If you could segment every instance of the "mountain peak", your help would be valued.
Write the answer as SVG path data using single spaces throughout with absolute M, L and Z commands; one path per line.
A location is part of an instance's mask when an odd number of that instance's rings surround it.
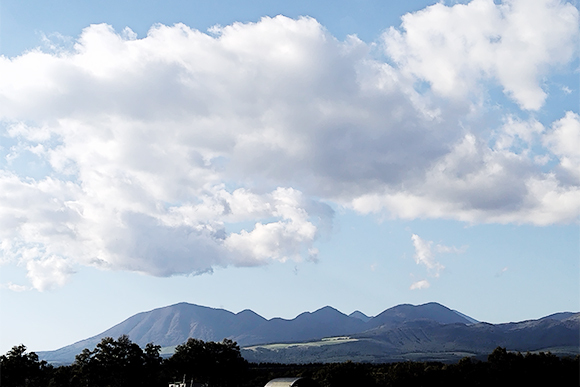
M 334 319 L 349 318 L 345 314 L 334 308 L 330 306 L 325 306 L 319 309 L 318 309 L 313 312 L 304 312 L 300 314 L 294 319 L 289 321 L 293 321 L 297 320 L 299 321 L 306 320 L 323 320 Z
M 366 315 L 358 310 L 355 311 L 348 315 L 351 317 L 356 318 L 364 322 L 368 322 L 371 318 L 371 317 Z
M 312 314 L 321 313 L 336 313 L 344 315 L 343 314 L 343 313 L 336 309 L 332 307 L 327 305 L 313 312 L 312 313 Z
M 440 324 L 449 324 L 454 323 L 471 324 L 473 320 L 467 316 L 463 316 L 448 308 L 436 302 L 431 302 L 421 305 L 401 304 L 386 310 L 369 321 L 373 328 L 384 325 L 396 325 L 405 321 L 424 320 L 431 320 Z

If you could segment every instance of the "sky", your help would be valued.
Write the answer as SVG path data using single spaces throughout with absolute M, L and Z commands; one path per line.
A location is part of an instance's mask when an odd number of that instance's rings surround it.
M 0 353 L 20 343 L 35 351 L 56 349 L 99 333 L 137 313 L 183 301 L 237 312 L 249 308 L 265 317 L 288 318 L 329 305 L 347 314 L 357 310 L 371 316 L 397 304 L 438 302 L 481 321 L 497 323 L 539 318 L 559 311 L 580 311 L 580 190 L 579 29 L 578 3 L 552 0 L 392 1 L 367 0 L 337 1 L 142 1 L 2 0 L 0 8 Z

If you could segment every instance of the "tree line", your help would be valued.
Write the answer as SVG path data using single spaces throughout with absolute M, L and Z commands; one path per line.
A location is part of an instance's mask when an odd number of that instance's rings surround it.
M 449 386 L 490 386 L 537 385 L 580 386 L 580 357 L 559 357 L 549 353 L 525 354 L 510 352 L 498 346 L 483 362 L 466 357 L 455 364 L 446 364 L 439 362 L 405 362 L 382 364 L 348 362 L 328 364 L 251 364 L 242 358 L 238 344 L 225 338 L 222 342 L 207 342 L 191 338 L 185 343 L 176 347 L 173 356 L 163 359 L 160 354 L 160 346 L 151 343 L 142 348 L 130 340 L 128 336 L 123 335 L 116 339 L 106 337 L 92 350 L 84 349 L 71 365 L 53 366 L 39 359 L 35 352 L 27 352 L 24 345 L 16 346 L 0 357 L 0 387 L 79 387 L 115 387 L 119 386 L 154 387 L 166 386 L 173 381 L 180 381 L 185 376 L 187 380 L 213 387 L 262 387 L 272 378 L 296 376 L 308 378 L 315 387 L 341 387 L 362 386 L 366 387 Z

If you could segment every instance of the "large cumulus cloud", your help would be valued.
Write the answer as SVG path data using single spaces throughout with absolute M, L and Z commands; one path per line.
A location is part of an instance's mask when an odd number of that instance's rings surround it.
M 253 266 L 276 260 L 316 259 L 315 241 L 332 217 L 332 205 L 350 207 L 362 213 L 383 212 L 402 218 L 428 217 L 480 222 L 549 224 L 575 221 L 579 209 L 578 150 L 579 116 L 563 110 L 559 120 L 545 127 L 527 111 L 540 109 L 547 97 L 540 78 L 573 59 L 579 12 L 567 3 L 537 1 L 529 9 L 516 0 L 497 5 L 490 1 L 475 0 L 471 4 L 449 7 L 439 4 L 403 18 L 402 28 L 387 31 L 379 43 L 370 45 L 352 37 L 339 42 L 314 19 L 263 18 L 260 22 L 217 27 L 206 34 L 183 25 L 155 25 L 142 40 L 128 29 L 118 33 L 106 24 L 87 26 L 71 51 L 31 51 L 14 58 L 0 58 L 0 115 L 3 124 L 4 162 L 0 177 L 0 245 L 3 262 L 22 262 L 27 266 L 32 285 L 41 290 L 62 285 L 78 264 L 164 276 L 206 272 L 219 265 Z M 521 108 L 490 128 L 488 107 L 482 101 L 487 85 L 497 82 Z M 526 21 L 540 23 L 541 39 L 521 32 Z M 517 48 L 518 60 L 509 59 Z

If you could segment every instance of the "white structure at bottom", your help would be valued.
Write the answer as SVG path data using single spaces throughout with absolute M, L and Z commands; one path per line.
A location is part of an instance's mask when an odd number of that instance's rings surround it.
M 297 382 L 303 378 L 300 377 L 294 377 L 290 378 L 277 378 L 270 381 L 264 386 L 266 387 L 294 387 L 298 385 Z

